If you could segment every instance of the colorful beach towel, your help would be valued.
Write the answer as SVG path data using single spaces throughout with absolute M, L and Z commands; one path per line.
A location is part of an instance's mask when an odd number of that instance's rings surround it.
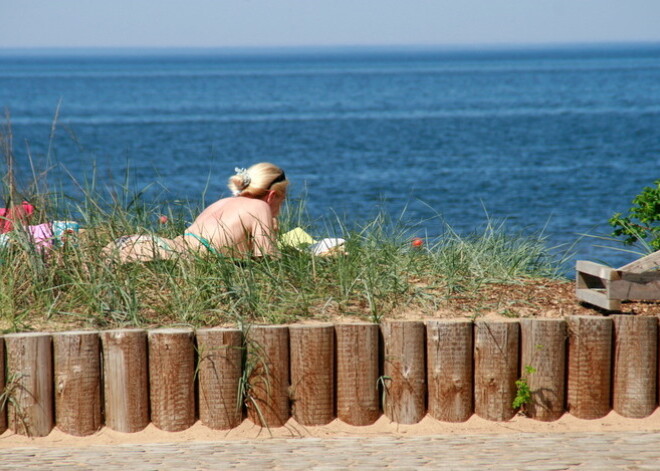
M 341 238 L 325 238 L 318 241 L 314 240 L 312 236 L 306 233 L 302 228 L 298 227 L 280 236 L 282 245 L 292 246 L 296 248 L 309 250 L 314 256 L 324 256 L 342 252 L 346 241 Z
M 4 234 L 13 230 L 15 222 L 27 222 L 35 210 L 34 206 L 25 201 L 21 205 L 10 208 L 0 208 L 0 233 Z

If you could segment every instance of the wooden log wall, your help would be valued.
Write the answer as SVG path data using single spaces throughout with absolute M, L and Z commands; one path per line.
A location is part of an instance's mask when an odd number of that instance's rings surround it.
M 75 437 L 93 434 L 104 425 L 120 432 L 137 432 L 151 423 L 166 431 L 186 430 L 198 419 L 208 428 L 226 430 L 238 426 L 246 417 L 259 426 L 280 427 L 292 418 L 301 425 L 324 425 L 335 419 L 357 426 L 373 424 L 382 414 L 398 424 L 418 423 L 427 414 L 441 421 L 463 422 L 475 414 L 492 421 L 505 421 L 517 414 L 511 403 L 519 392 L 516 381 L 528 387 L 529 399 L 522 410 L 534 420 L 554 421 L 567 412 L 581 419 L 598 419 L 613 410 L 623 417 L 638 418 L 648 417 L 658 407 L 659 333 L 657 317 L 611 316 L 572 316 L 565 319 L 523 319 L 519 321 L 469 321 L 465 320 L 393 321 L 379 325 L 363 323 L 329 325 L 251 326 L 245 333 L 237 329 L 123 329 L 100 332 L 27 333 L 0 335 L 0 397 L 7 407 L 0 411 L 0 433 L 7 431 L 30 436 L 47 436 L 54 427 Z
M 473 415 L 474 409 L 473 393 L 474 389 L 473 372 L 473 323 L 467 319 L 456 321 L 428 321 L 427 326 L 427 343 L 428 411 L 431 416 L 439 420 L 449 422 L 462 422 L 467 420 Z
M 243 335 L 239 329 L 216 328 L 207 328 L 196 331 L 198 362 L 199 406 L 199 416 L 201 423 L 212 429 L 227 430 L 238 426 L 243 421 L 242 406 L 242 401 L 239 395 L 239 391 L 243 368 Z
M 344 422 L 351 425 L 360 426 L 369 425 L 375 422 L 381 415 L 380 397 L 378 389 L 379 369 L 379 328 L 378 324 L 358 323 L 340 324 L 335 326 L 336 340 L 336 364 L 337 368 L 336 385 L 337 417 Z
M 607 415 L 611 409 L 611 389 L 612 319 L 603 317 L 589 316 L 576 316 L 568 319 L 568 330 L 569 336 L 567 410 L 576 417 L 584 419 L 596 419 Z
M 100 338 L 97 332 L 67 332 L 53 335 L 54 372 L 55 390 L 55 420 L 59 429 L 68 434 L 76 436 L 82 436 L 91 435 L 102 427 Z
M 151 421 L 159 429 L 172 432 L 185 430 L 193 425 L 195 421 L 195 395 L 194 391 L 195 361 L 195 355 L 192 329 L 159 329 L 148 332 L 149 345 L 149 376 Z
M 335 410 L 335 333 L 333 325 L 293 325 L 289 328 L 290 340 L 291 383 L 290 398 L 292 402 L 292 414 L 296 421 L 303 425 L 324 425 L 329 423 L 336 417 Z
M 5 335 L 7 371 L 8 377 L 5 386 L 12 398 L 8 402 L 8 424 L 10 429 L 19 434 L 37 437 L 48 436 L 54 425 L 54 416 L 52 340 L 50 334 L 40 333 L 21 333 Z
M 511 407 L 516 395 L 516 387 L 515 382 L 519 376 L 518 360 L 519 352 L 519 324 L 515 322 L 498 321 L 496 322 L 479 322 L 475 323 L 474 357 L 475 361 L 475 383 L 474 387 L 475 407 L 475 413 L 482 418 L 493 421 L 504 421 L 513 417 L 516 411 Z
M 425 330 L 423 322 L 407 321 L 394 321 L 385 323 L 381 326 L 384 346 L 384 384 L 385 390 L 383 407 L 385 415 L 394 422 L 405 424 L 413 424 L 419 422 L 426 413 L 426 381 L 425 358 Z
M 273 427 L 283 426 L 291 416 L 289 389 L 290 384 L 289 367 L 289 329 L 285 326 L 252 326 L 248 332 L 247 358 L 246 369 L 247 382 L 246 401 L 248 417 L 253 423 L 266 427 Z
M 617 315 L 612 317 L 614 325 L 614 366 L 612 395 L 613 393 L 613 409 L 623 417 L 636 418 L 642 418 L 652 414 L 656 407 L 658 331 L 657 319 L 650 317 L 637 317 Z
M 140 329 L 122 329 L 101 332 L 101 339 L 103 351 L 105 424 L 112 430 L 128 433 L 137 432 L 145 428 L 149 423 L 148 365 L 147 360 L 147 332 Z
M 534 419 L 542 421 L 553 421 L 559 419 L 565 411 L 565 388 L 566 352 L 568 336 L 566 322 L 561 319 L 524 319 L 520 321 L 521 327 L 521 377 L 528 383 L 532 396 L 532 400 L 526 407 L 527 414 Z
M 5 391 L 5 359 L 4 342 L 4 338 L 0 335 L 0 395 Z M 4 398 L 3 396 L 1 401 L 0 399 L 0 434 L 4 433 L 7 428 L 6 406 Z

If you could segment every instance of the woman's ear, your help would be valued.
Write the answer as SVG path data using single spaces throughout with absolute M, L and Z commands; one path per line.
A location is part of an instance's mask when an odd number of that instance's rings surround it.
M 270 190 L 267 194 L 265 200 L 268 204 L 271 204 L 273 201 L 276 195 L 276 193 L 274 190 Z

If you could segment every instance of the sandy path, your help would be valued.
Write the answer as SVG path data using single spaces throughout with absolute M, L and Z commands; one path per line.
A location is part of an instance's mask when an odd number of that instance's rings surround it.
M 73 437 L 55 429 L 46 437 L 32 438 L 17 435 L 8 430 L 0 436 L 0 448 L 7 448 L 25 446 L 87 446 L 127 443 L 125 444 L 235 440 L 263 440 L 271 437 L 286 438 L 307 437 L 328 438 L 351 437 L 383 437 L 427 436 L 453 434 L 514 434 L 523 432 L 542 433 L 606 432 L 623 431 L 651 431 L 660 432 L 660 408 L 649 417 L 642 419 L 626 419 L 613 412 L 601 419 L 591 420 L 578 419 L 568 414 L 554 422 L 546 423 L 518 416 L 508 422 L 493 422 L 482 419 L 475 415 L 463 423 L 452 423 L 440 422 L 427 415 L 420 423 L 413 425 L 400 425 L 392 422 L 384 416 L 371 426 L 355 427 L 336 420 L 325 426 L 313 427 L 305 427 L 298 424 L 292 419 L 283 427 L 268 430 L 261 428 L 246 420 L 238 427 L 229 431 L 220 431 L 212 430 L 198 422 L 193 427 L 181 432 L 165 432 L 151 425 L 141 432 L 129 434 L 118 432 L 104 428 L 92 436 L 84 437 Z

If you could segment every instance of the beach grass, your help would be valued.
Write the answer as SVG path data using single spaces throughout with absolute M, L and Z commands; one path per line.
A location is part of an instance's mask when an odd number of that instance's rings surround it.
M 542 234 L 508 234 L 504 225 L 491 223 L 479 232 L 462 236 L 445 225 L 441 235 L 411 243 L 422 228 L 406 223 L 403 216 L 394 220 L 383 214 L 365 222 L 348 227 L 340 221 L 312 222 L 306 215 L 303 202 L 289 202 L 281 214 L 281 233 L 300 225 L 316 237 L 341 237 L 346 239 L 345 252 L 328 257 L 313 256 L 307 249 L 283 246 L 278 257 L 234 259 L 210 253 L 167 260 L 123 264 L 109 263 L 100 256 L 101 248 L 119 236 L 129 234 L 153 234 L 171 238 L 182 233 L 202 204 L 176 205 L 146 202 L 138 195 L 127 195 L 127 188 L 105 199 L 91 189 L 77 201 L 43 195 L 31 195 L 39 210 L 33 223 L 66 219 L 77 219 L 86 230 L 59 248 L 45 252 L 35 248 L 21 231 L 14 231 L 11 244 L 0 251 L 0 329 L 5 332 L 32 330 L 64 330 L 74 328 L 107 328 L 127 326 L 207 326 L 264 323 L 282 324 L 310 320 L 330 320 L 339 317 L 379 322 L 407 309 L 430 315 L 449 297 L 459 292 L 475 292 L 488 283 L 518 283 L 521 279 L 561 277 L 561 262 L 548 249 Z M 158 224 L 161 215 L 167 215 L 166 224 Z

